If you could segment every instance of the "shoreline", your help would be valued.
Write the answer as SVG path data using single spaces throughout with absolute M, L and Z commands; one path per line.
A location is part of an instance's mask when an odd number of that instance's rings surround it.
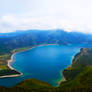
M 62 78 L 58 81 L 58 87 L 59 87 L 61 83 L 67 81 L 63 73 L 63 71 L 60 73 L 62 74 Z
M 10 65 L 14 60 L 13 58 L 16 53 L 13 53 L 11 56 L 10 60 L 7 60 L 7 65 L 9 68 L 10 69 L 15 71 L 21 74 L 14 74 L 8 75 L 0 76 L 0 78 L 5 78 L 14 77 L 18 77 L 24 74 L 20 72 L 14 68 Z
M 58 86 L 60 86 L 61 83 L 67 81 L 65 77 L 63 71 L 64 73 L 64 70 L 70 67 L 71 67 L 72 63 L 73 64 L 76 57 L 81 51 L 82 48 L 80 48 L 78 52 L 73 56 L 72 55 L 71 64 L 61 72 L 62 76 L 61 80 L 58 82 Z
M 44 46 L 55 45 L 59 45 L 57 44 L 42 44 L 44 45 L 39 45 L 31 47 L 29 47 L 29 48 L 25 50 L 26 49 L 19 51 L 13 52 L 11 56 L 10 60 L 7 60 L 7 65 L 9 68 L 10 69 L 15 71 L 21 74 L 14 74 L 8 75 L 0 76 L 0 78 L 5 78 L 14 77 L 18 77 L 24 75 L 22 74 L 24 73 L 20 72 L 11 66 L 11 63 L 14 62 L 14 58 L 13 58 L 15 54 L 20 53 L 18 52 L 22 52 L 33 49 L 34 48 Z
M 8 62 L 7 65 L 11 70 L 15 70 L 17 72 L 21 74 L 14 74 L 10 75 L 0 76 L 0 78 L 4 78 L 13 77 L 18 77 L 24 75 L 22 74 L 24 73 L 20 72 L 11 66 L 11 63 L 14 62 L 14 58 L 13 58 L 15 54 L 29 50 L 30 50 L 37 47 L 45 46 L 54 45 L 59 45 L 57 44 L 41 44 L 43 45 L 38 45 L 31 47 L 30 47 L 27 49 L 22 50 L 13 52 L 11 56 L 11 59 L 6 61 Z M 62 74 L 62 78 L 58 81 L 58 85 L 59 87 L 61 83 L 65 81 L 67 81 L 63 73 L 64 69 L 61 73 Z M 81 49 L 81 47 L 78 52 L 78 53 L 73 56 L 71 60 L 71 64 L 66 68 L 65 68 L 66 70 L 69 66 L 70 68 L 73 63 L 74 59 L 75 59 L 77 54 L 79 53 L 80 53 Z M 18 49 L 18 48 L 17 47 L 17 49 Z

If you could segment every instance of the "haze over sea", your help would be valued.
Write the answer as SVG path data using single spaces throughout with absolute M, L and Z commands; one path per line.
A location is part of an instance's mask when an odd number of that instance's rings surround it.
M 62 71 L 69 66 L 72 62 L 73 57 L 79 52 L 81 47 L 90 47 L 92 46 L 88 46 L 78 45 L 79 46 L 73 45 L 66 46 L 62 45 L 63 46 L 55 45 L 49 45 L 47 46 L 39 46 L 37 47 L 26 51 L 20 52 L 14 55 L 14 63 L 13 61 L 11 65 L 14 67 L 14 68 L 23 73 L 23 75 L 19 77 L 10 78 L 6 78 L 0 79 L 0 86 L 5 86 L 10 87 L 15 85 L 25 79 L 33 78 L 47 82 L 52 85 L 55 86 L 57 86 L 59 81 L 62 79 Z

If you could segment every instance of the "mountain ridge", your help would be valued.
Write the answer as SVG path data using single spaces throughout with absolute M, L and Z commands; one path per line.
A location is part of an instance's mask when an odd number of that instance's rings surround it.
M 9 51 L 14 49 L 24 47 L 28 47 L 35 46 L 43 44 L 57 44 L 62 45 L 77 44 L 92 44 L 92 36 L 91 34 L 87 34 L 76 32 L 78 33 L 74 32 L 67 32 L 63 30 L 59 30 L 61 29 L 54 31 L 45 30 L 47 31 L 36 30 L 20 31 L 8 33 L 0 33 L 0 47 L 2 50 L 2 51 L 0 50 L 2 52 L 6 50 L 6 51 L 9 50 Z

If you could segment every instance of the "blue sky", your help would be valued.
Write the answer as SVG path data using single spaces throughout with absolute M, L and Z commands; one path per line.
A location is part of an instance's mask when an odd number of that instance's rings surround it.
M 71 31 L 75 31 L 88 33 L 92 33 L 92 0 L 0 0 L 0 32 L 9 32 L 19 30 L 37 29 L 55 29 L 60 28 L 70 32 Z

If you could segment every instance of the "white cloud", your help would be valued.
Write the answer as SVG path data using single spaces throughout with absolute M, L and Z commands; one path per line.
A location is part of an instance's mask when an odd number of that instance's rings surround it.
M 92 11 L 91 13 L 92 5 L 92 0 L 22 0 L 24 1 L 23 4 L 19 4 L 21 5 L 18 9 L 16 5 L 20 3 L 16 2 L 14 6 L 16 6 L 16 7 L 10 7 L 9 9 L 8 7 L 8 12 L 0 12 L 2 13 L 0 19 L 0 32 L 9 32 L 19 30 L 37 29 L 55 29 L 59 28 L 63 29 L 67 31 L 76 31 L 88 33 L 92 33 Z M 12 12 L 13 10 L 13 9 L 17 11 L 16 12 Z M 24 9 L 24 13 L 22 9 L 22 7 Z M 23 2 L 20 0 L 21 3 Z M 10 2 L 9 2 L 9 6 L 10 4 Z M 12 10 L 11 12 L 11 8 L 12 8 Z M 8 1 L 12 1 L 10 0 L 9 0 Z M 1 6 L 0 8 L 2 8 Z M 1 0 L 0 1 L 1 3 Z

